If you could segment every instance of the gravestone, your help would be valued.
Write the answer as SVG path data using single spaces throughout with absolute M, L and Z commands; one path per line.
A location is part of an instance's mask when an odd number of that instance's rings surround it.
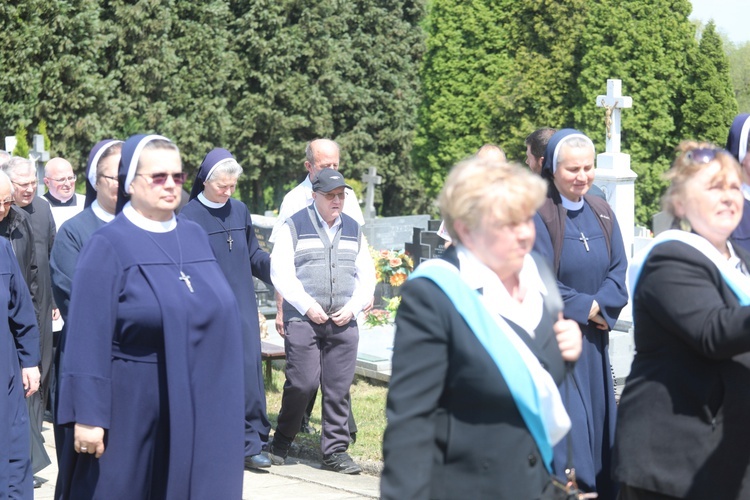
M 34 145 L 29 153 L 29 159 L 33 161 L 35 165 L 37 173 L 37 179 L 42 180 L 44 177 L 44 164 L 50 159 L 50 155 L 48 151 L 46 151 L 44 143 L 44 136 L 40 134 L 34 134 L 32 144 Z M 37 193 L 39 196 L 43 196 L 45 190 L 45 186 L 43 182 L 39 182 L 37 188 Z
M 265 315 L 274 315 L 276 312 L 275 295 L 275 290 L 272 285 L 268 285 L 257 278 L 253 278 L 256 298 L 260 312 Z M 252 217 L 254 231 L 260 247 L 263 250 L 270 253 L 274 245 L 268 241 L 277 217 L 262 216 L 253 214 Z
M 429 215 L 414 215 L 410 216 L 390 217 L 383 217 L 367 220 L 366 224 L 362 227 L 362 232 L 367 239 L 369 245 L 377 250 L 395 250 L 404 248 L 404 242 L 411 240 L 413 228 L 427 229 L 429 219 Z
M 437 230 L 425 230 L 415 227 L 413 230 L 412 241 L 404 245 L 405 250 L 413 259 L 415 268 L 421 263 L 432 258 L 440 257 L 444 253 L 446 241 L 438 235 Z M 434 229 L 437 226 L 432 222 L 436 222 L 439 229 L 440 221 L 429 221 Z
M 375 167 L 369 167 L 368 172 L 362 176 L 361 180 L 366 184 L 366 196 L 365 209 L 363 214 L 366 221 L 375 218 L 376 215 L 374 203 L 375 190 L 375 186 L 381 184 L 382 180 L 381 176 L 376 175 L 377 171 Z
M 632 258 L 634 249 L 635 229 L 634 207 L 635 201 L 634 183 L 638 175 L 630 169 L 630 155 L 621 152 L 621 110 L 632 107 L 632 98 L 622 95 L 622 81 L 617 79 L 607 79 L 607 94 L 596 96 L 596 106 L 605 108 L 606 152 L 597 155 L 596 178 L 617 218 L 628 260 Z M 609 353 L 618 393 L 629 373 L 634 353 L 632 318 L 632 306 L 629 302 L 621 313 L 616 325 L 609 335 Z
M 270 236 L 272 232 L 273 228 L 259 226 L 254 224 L 253 228 L 260 247 L 262 249 L 269 253 L 272 251 L 273 245 L 269 240 Z
M 622 235 L 623 241 L 628 258 L 632 257 L 635 224 L 634 211 L 635 198 L 634 185 L 637 174 L 630 169 L 630 155 L 621 152 L 621 110 L 632 107 L 632 98 L 621 95 L 622 81 L 615 79 L 607 79 L 607 94 L 596 96 L 596 106 L 605 108 L 606 144 L 606 149 L 605 153 L 597 155 L 596 170 L 596 176 L 597 184 L 605 193 L 606 198 L 616 215 Z
M 443 221 L 439 219 L 432 219 L 428 221 L 428 231 L 433 231 L 438 232 L 441 226 Z
M 5 136 L 5 149 L 8 153 L 12 154 L 17 144 L 17 138 L 14 136 Z

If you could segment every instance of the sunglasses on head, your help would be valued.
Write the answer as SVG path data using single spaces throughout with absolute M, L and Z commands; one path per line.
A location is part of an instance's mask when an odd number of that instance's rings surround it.
M 152 183 L 156 185 L 164 185 L 169 177 L 172 176 L 173 182 L 177 185 L 183 185 L 187 178 L 187 174 L 183 172 L 179 172 L 177 173 L 160 173 L 142 174 L 138 173 L 137 175 L 150 178 Z
M 718 154 L 724 154 L 729 155 L 729 152 L 724 149 L 718 148 L 697 148 L 687 152 L 686 156 L 687 160 L 693 162 L 701 164 L 705 164 L 709 163 L 715 159 Z

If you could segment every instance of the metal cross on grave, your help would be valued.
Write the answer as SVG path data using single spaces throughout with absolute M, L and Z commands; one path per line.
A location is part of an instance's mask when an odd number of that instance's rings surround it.
M 632 107 L 632 98 L 627 96 L 622 96 L 622 82 L 618 79 L 607 79 L 607 94 L 597 96 L 596 101 L 596 107 L 604 107 L 606 111 L 605 120 L 607 130 L 606 149 L 606 153 L 620 153 L 621 139 L 621 109 Z
M 50 158 L 49 152 L 45 150 L 44 140 L 44 136 L 40 134 L 35 134 L 33 137 L 33 147 L 29 153 L 29 159 L 34 162 L 37 173 L 37 179 L 43 179 L 44 175 L 44 165 Z M 37 195 L 42 196 L 44 193 L 44 184 L 40 181 L 37 188 L 38 192 Z
M 375 217 L 374 197 L 375 195 L 375 186 L 381 184 L 382 180 L 381 176 L 376 175 L 376 167 L 369 167 L 367 173 L 363 174 L 361 181 L 367 184 L 366 193 L 366 199 L 364 215 L 365 220 L 372 219 Z

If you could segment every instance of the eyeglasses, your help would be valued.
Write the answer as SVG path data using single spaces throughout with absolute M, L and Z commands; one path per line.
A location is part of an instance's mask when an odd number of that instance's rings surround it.
M 687 152 L 686 157 L 688 161 L 701 164 L 705 164 L 709 163 L 715 159 L 718 154 L 729 155 L 730 153 L 724 149 L 718 148 L 697 148 Z
M 171 176 L 173 180 L 176 185 L 183 185 L 187 178 L 187 174 L 183 172 L 179 172 L 177 173 L 163 173 L 141 174 L 135 174 L 137 175 L 150 178 L 152 183 L 156 185 L 164 185 L 169 177 Z
M 8 200 L 0 201 L 0 205 L 1 205 L 6 209 L 15 204 L 13 199 L 10 200 Z
M 329 201 L 333 201 L 336 197 L 340 200 L 345 200 L 346 194 L 345 192 L 344 192 L 336 194 L 334 193 L 323 193 L 323 196 Z
M 115 184 L 119 184 L 119 181 L 117 177 L 104 175 L 100 175 L 99 177 L 107 179 L 111 181 Z M 157 183 L 158 185 L 158 182 Z
M 38 180 L 28 182 L 24 183 L 20 183 L 13 181 L 12 182 L 22 190 L 26 190 L 30 188 L 35 189 L 38 185 Z
M 58 183 L 63 183 L 67 182 L 74 183 L 76 180 L 77 176 L 75 174 L 67 177 L 55 178 L 47 178 Z

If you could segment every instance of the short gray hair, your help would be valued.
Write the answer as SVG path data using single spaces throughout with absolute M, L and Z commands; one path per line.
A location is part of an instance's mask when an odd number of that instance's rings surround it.
M 239 164 L 233 157 L 224 161 L 221 161 L 213 170 L 207 178 L 206 181 L 207 182 L 213 179 L 218 176 L 222 176 L 224 175 L 237 178 L 243 174 L 243 168 Z
M 14 195 L 15 191 L 13 184 L 10 179 L 10 178 L 5 171 L 1 170 L 0 171 L 0 183 L 5 182 L 7 182 L 10 187 L 10 191 L 11 195 Z
M 30 171 L 36 176 L 36 172 L 34 167 L 34 163 L 32 160 L 22 157 L 14 156 L 7 162 L 2 166 L 2 170 L 11 178 L 15 178 L 18 172 L 21 171 L 27 172 Z
M 4 150 L 0 150 L 0 167 L 2 167 L 5 163 L 11 159 L 11 154 L 8 152 Z

